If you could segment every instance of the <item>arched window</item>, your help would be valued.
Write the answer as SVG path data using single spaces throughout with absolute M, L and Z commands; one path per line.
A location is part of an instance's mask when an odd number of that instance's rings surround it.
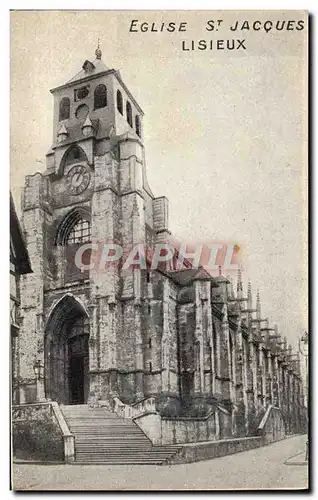
M 91 241 L 91 234 L 90 213 L 88 209 L 84 207 L 76 207 L 69 212 L 63 219 L 60 224 L 57 231 L 55 242 L 56 245 L 60 245 L 65 246 L 76 243 L 82 243 Z
M 70 99 L 66 97 L 63 97 L 59 104 L 59 121 L 65 120 L 69 118 L 70 116 Z
M 138 115 L 136 115 L 135 118 L 135 127 L 136 133 L 140 138 L 141 136 L 141 130 L 140 123 L 140 119 Z
M 133 127 L 132 114 L 132 110 L 131 105 L 127 100 L 126 107 L 126 117 L 128 124 L 132 127 Z
M 63 159 L 63 167 L 64 167 L 75 162 L 86 162 L 87 158 L 85 153 L 82 148 L 76 145 L 74 145 L 68 149 Z
M 89 221 L 82 219 L 80 219 L 71 229 L 69 232 L 66 243 L 67 245 L 74 244 L 90 242 L 91 238 L 91 230 Z
M 104 108 L 107 104 L 107 90 L 105 85 L 101 84 L 95 88 L 94 95 L 94 109 Z
M 122 95 L 120 91 L 121 90 L 117 90 L 117 108 L 119 112 L 120 112 L 122 116 L 123 114 L 123 100 Z

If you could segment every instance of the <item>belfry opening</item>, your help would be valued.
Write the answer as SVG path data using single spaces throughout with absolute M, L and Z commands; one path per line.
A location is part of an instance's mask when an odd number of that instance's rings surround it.
M 70 294 L 66 294 L 55 306 L 49 317 L 46 329 L 45 340 L 45 378 L 46 384 L 45 391 L 47 397 L 62 404 L 82 404 L 87 403 L 89 386 L 89 318 L 86 310 L 79 300 Z

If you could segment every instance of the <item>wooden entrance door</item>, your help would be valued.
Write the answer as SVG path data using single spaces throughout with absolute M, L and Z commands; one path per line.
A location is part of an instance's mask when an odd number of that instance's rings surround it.
M 79 335 L 71 338 L 69 341 L 69 398 L 71 404 L 83 404 L 87 402 L 88 390 L 88 335 Z

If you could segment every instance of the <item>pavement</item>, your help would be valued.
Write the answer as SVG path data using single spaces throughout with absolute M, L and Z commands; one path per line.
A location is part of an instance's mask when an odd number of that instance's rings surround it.
M 119 465 L 115 466 L 99 465 L 55 465 L 13 464 L 13 490 L 44 491 L 60 490 L 71 491 L 96 491 L 171 490 L 194 490 L 285 489 L 308 489 L 308 468 L 303 461 L 307 437 L 303 435 L 292 437 L 264 447 L 210 460 L 192 463 L 167 466 L 135 465 Z M 293 460 L 297 463 L 289 464 Z

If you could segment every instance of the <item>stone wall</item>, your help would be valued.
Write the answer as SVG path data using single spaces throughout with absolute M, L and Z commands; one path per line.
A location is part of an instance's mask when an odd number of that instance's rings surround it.
M 162 444 L 175 444 L 197 442 L 208 441 L 217 439 L 218 435 L 218 425 L 216 413 L 214 413 L 204 419 L 194 419 L 182 418 L 170 419 L 162 418 L 161 428 L 162 430 Z
M 64 443 L 62 434 L 59 426 L 55 418 L 51 405 L 39 405 L 34 404 L 30 405 L 17 405 L 12 407 L 12 434 L 13 454 L 14 458 L 26 460 L 56 461 L 60 462 L 64 461 Z
M 173 418 L 163 417 L 156 411 L 147 411 L 132 419 L 139 426 L 152 442 L 154 444 L 173 444 L 192 443 L 210 441 L 231 437 L 232 430 L 231 425 L 231 416 L 226 410 L 219 408 L 214 408 L 204 417 L 197 418 L 183 417 L 175 417 Z
M 250 437 L 248 438 L 240 438 L 204 443 L 198 443 L 185 445 L 179 448 L 181 449 L 172 457 L 167 462 L 167 464 L 189 463 L 204 460 L 208 460 L 256 448 L 264 445 L 264 437 Z
M 270 405 L 267 410 L 257 430 L 258 435 L 262 435 L 267 443 L 277 441 L 284 438 L 286 434 L 285 424 L 283 418 L 282 413 L 279 408 Z

